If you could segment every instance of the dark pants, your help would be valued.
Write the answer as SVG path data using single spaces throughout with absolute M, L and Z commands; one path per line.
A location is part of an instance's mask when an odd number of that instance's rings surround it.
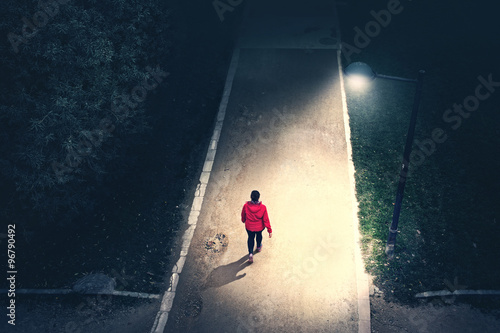
M 248 244 L 248 249 L 250 254 L 253 254 L 254 244 L 254 239 L 256 236 L 257 243 L 257 247 L 260 247 L 262 243 L 262 233 L 264 229 L 258 232 L 248 231 L 250 230 L 246 229 L 248 235 L 247 246 Z

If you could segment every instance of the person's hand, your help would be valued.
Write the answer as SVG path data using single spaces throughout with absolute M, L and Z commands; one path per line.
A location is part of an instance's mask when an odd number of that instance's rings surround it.
M 272 238 L 272 233 L 269 233 L 269 238 Z

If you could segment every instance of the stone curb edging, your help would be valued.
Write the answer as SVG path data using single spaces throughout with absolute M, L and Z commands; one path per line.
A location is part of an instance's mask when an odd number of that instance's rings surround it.
M 159 333 L 163 332 L 167 322 L 169 313 L 172 307 L 176 292 L 177 285 L 184 265 L 199 217 L 215 157 L 218 143 L 222 128 L 235 74 L 239 59 L 239 49 L 235 48 L 233 52 L 231 62 L 229 68 L 222 97 L 216 119 L 215 127 L 210 141 L 203 167 L 195 193 L 188 220 L 189 227 L 184 233 L 182 240 L 182 245 L 179 259 L 173 268 L 169 287 L 163 296 L 161 305 L 150 333 Z
M 353 214 L 353 223 L 355 227 L 354 236 L 354 250 L 356 270 L 356 283 L 358 299 L 358 333 L 371 333 L 371 317 L 369 291 L 369 278 L 367 273 L 365 273 L 364 266 L 361 254 L 359 225 L 358 212 L 358 205 L 356 197 L 355 184 L 355 179 L 354 175 L 355 171 L 352 156 L 352 151 L 350 130 L 346 96 L 344 82 L 341 56 L 342 44 L 340 27 L 337 10 L 337 5 L 342 4 L 336 1 L 334 5 L 335 11 L 335 24 L 337 35 L 338 48 L 337 53 L 337 58 L 341 91 L 345 134 L 347 150 L 349 175 L 351 186 L 351 194 Z
M 452 292 L 447 290 L 442 290 L 440 291 L 431 291 L 419 293 L 414 296 L 417 298 L 424 298 L 441 296 L 453 296 L 474 295 L 488 295 L 486 296 L 495 295 L 500 295 L 500 290 L 456 290 Z
M 370 333 L 371 331 L 370 304 L 369 293 L 369 281 L 368 276 L 365 272 L 360 247 L 359 220 L 357 215 L 358 211 L 358 205 L 355 193 L 355 182 L 354 173 L 355 171 L 352 158 L 352 148 L 350 140 L 350 136 L 349 117 L 348 113 L 342 68 L 341 55 L 341 50 L 337 50 L 337 58 L 339 69 L 339 74 L 341 90 L 343 110 L 344 125 L 345 131 L 348 160 L 349 177 L 351 185 L 351 194 L 353 214 L 353 223 L 355 227 L 354 234 L 354 251 L 356 270 L 357 304 L 358 302 L 358 333 Z

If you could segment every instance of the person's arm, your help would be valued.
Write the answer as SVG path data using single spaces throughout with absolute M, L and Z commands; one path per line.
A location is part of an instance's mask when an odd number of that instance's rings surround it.
M 269 237 L 272 237 L 272 229 L 270 223 L 269 216 L 268 218 L 267 207 L 264 212 L 263 219 L 264 224 L 267 229 L 268 233 L 269 233 Z
M 245 223 L 246 219 L 246 217 L 245 204 L 242 209 L 241 215 L 241 219 L 242 223 Z

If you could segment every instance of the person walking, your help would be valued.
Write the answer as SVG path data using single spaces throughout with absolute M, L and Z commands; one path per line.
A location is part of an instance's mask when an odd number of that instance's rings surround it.
M 249 257 L 248 262 L 252 264 L 253 260 L 254 239 L 256 238 L 257 244 L 256 252 L 260 252 L 262 249 L 262 233 L 266 227 L 270 238 L 272 237 L 272 230 L 269 219 L 266 206 L 259 201 L 260 193 L 255 190 L 251 192 L 251 201 L 247 201 L 242 208 L 241 217 L 242 223 L 245 223 L 245 227 L 248 235 L 247 246 L 248 244 Z

